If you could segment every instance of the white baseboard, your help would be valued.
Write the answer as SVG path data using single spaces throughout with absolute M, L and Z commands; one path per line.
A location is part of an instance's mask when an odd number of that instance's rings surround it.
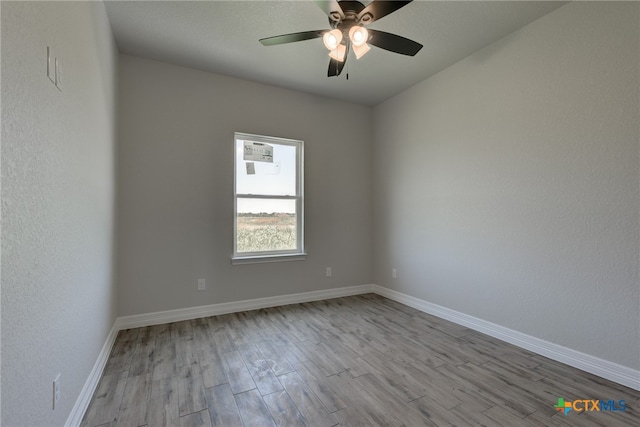
M 99 383 L 117 334 L 120 330 L 153 325 L 250 310 L 370 293 L 374 293 L 422 311 L 464 326 L 560 362 L 634 389 L 640 391 L 640 371 L 636 370 L 533 337 L 475 317 L 471 316 L 380 286 L 371 284 L 339 288 L 224 303 L 136 315 L 120 317 L 116 319 L 94 366 L 65 424 L 66 427 L 79 426 L 83 416 Z
M 557 361 L 636 390 L 640 390 L 640 371 L 605 360 L 525 334 L 496 324 L 444 307 L 377 285 L 372 285 L 372 291 L 377 294 L 414 308 L 426 313 L 445 319 L 520 347 Z
M 65 427 L 73 427 L 80 426 L 83 417 L 97 388 L 110 354 L 119 330 L 116 321 L 111 329 L 92 369 L 66 421 Z
M 360 285 L 354 286 L 330 289 L 262 298 L 187 308 L 120 317 L 116 321 L 118 329 L 127 329 L 167 323 L 243 311 L 307 302 L 368 293 L 372 293 L 373 285 Z

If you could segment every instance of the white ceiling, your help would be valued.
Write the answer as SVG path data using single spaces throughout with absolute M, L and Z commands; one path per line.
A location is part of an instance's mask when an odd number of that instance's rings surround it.
M 121 52 L 203 70 L 368 105 L 374 105 L 404 90 L 533 21 L 566 3 L 557 1 L 416 1 L 371 24 L 371 28 L 393 33 L 412 39 L 424 45 L 415 57 L 400 55 L 374 47 L 360 61 L 351 55 L 341 76 L 328 78 L 327 73 L 329 58 L 321 38 L 283 45 L 264 47 L 257 40 L 261 38 L 300 31 L 329 29 L 328 20 L 323 11 L 312 1 L 106 1 L 105 5 L 118 47 Z M 344 77 L 348 70 L 349 80 Z

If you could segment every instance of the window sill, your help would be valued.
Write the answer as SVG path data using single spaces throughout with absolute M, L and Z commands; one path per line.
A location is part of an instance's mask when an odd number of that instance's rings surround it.
M 268 255 L 235 256 L 231 258 L 231 263 L 235 265 L 276 262 L 295 261 L 306 260 L 306 253 L 300 253 L 298 254 L 290 254 Z

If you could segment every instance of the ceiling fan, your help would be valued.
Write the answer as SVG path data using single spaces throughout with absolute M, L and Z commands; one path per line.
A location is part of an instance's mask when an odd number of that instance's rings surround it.
M 312 30 L 264 38 L 259 40 L 265 46 L 284 44 L 318 38 L 322 38 L 325 45 L 329 50 L 330 61 L 327 75 L 331 77 L 340 75 L 345 65 L 350 49 L 354 52 L 357 60 L 370 50 L 369 44 L 392 52 L 410 56 L 414 56 L 423 46 L 415 41 L 393 34 L 377 30 L 365 28 L 370 24 L 399 9 L 413 1 L 394 1 L 374 0 L 365 7 L 360 1 L 348 0 L 314 1 L 328 16 L 331 30 Z

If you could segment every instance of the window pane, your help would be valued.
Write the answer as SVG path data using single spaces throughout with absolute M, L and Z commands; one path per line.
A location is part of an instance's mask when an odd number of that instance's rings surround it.
M 289 250 L 297 249 L 296 231 L 297 227 L 296 200 L 268 199 L 256 199 L 238 198 L 236 223 L 237 253 Z
M 244 159 L 244 141 L 239 138 L 236 142 L 236 194 L 243 194 L 266 195 L 281 195 L 296 196 L 296 147 L 292 145 L 288 145 L 269 143 L 273 150 L 272 162 L 249 160 Z

